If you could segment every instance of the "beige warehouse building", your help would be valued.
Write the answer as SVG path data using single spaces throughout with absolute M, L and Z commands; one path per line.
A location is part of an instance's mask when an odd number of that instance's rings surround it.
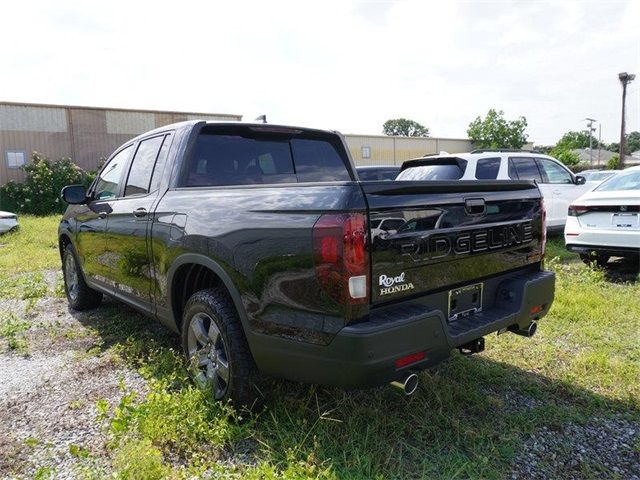
M 131 138 L 152 129 L 176 122 L 198 119 L 224 121 L 241 121 L 242 115 L 233 114 L 162 111 L 6 102 L 0 102 L 0 186 L 11 180 L 20 180 L 25 177 L 21 167 L 31 158 L 32 152 L 36 151 L 51 159 L 68 157 L 81 167 L 88 170 L 95 169 L 101 158 L 106 157 L 118 147 Z M 452 153 L 469 151 L 473 147 L 468 139 L 452 139 L 428 137 L 393 137 L 381 135 L 363 135 L 345 134 L 348 147 L 356 165 L 399 165 L 405 160 L 443 151 Z

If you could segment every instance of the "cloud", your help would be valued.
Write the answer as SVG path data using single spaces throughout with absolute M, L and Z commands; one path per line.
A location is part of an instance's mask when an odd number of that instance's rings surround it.
M 564 131 L 583 128 L 585 115 L 602 120 L 604 139 L 614 141 L 619 127 L 620 89 L 616 73 L 626 70 L 640 74 L 639 2 L 427 2 L 419 1 L 385 2 L 332 1 L 314 2 L 184 2 L 180 4 L 117 1 L 98 3 L 74 1 L 44 2 L 26 1 L 3 4 L 1 14 L 7 21 L 0 33 L 2 67 L 0 90 L 5 100 L 238 113 L 249 119 L 266 112 L 270 121 L 338 129 L 347 132 L 379 133 L 385 119 L 400 116 L 413 118 L 429 126 L 433 135 L 463 137 L 470 120 L 492 108 L 503 109 L 508 117 L 527 116 L 531 138 L 540 143 L 553 143 Z M 640 92 L 634 85 L 629 91 L 629 129 L 640 129 Z

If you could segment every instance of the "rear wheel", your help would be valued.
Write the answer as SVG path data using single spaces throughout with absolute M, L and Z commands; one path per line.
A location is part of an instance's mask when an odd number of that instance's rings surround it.
M 253 407 L 261 398 L 261 393 L 258 388 L 258 374 L 233 303 L 224 289 L 219 288 L 197 292 L 188 301 L 184 311 L 182 333 L 183 347 L 195 382 L 202 388 L 210 390 L 216 400 L 231 400 L 236 407 Z
M 63 255 L 63 274 L 65 293 L 69 304 L 73 309 L 81 311 L 98 307 L 102 300 L 103 294 L 90 288 L 86 283 L 75 253 L 74 247 L 69 243 L 65 249 Z
M 602 267 L 606 266 L 611 256 L 607 255 L 601 254 L 595 252 L 591 254 L 580 254 L 580 258 L 585 264 L 590 265 L 595 261 L 597 266 Z

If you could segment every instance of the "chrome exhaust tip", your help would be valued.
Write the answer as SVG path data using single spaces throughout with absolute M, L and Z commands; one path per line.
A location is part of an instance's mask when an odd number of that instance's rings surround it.
M 401 390 L 408 396 L 413 394 L 417 390 L 418 384 L 418 377 L 416 373 L 412 373 L 407 375 L 407 376 L 400 380 L 394 381 L 390 383 L 392 386 Z
M 520 329 L 517 325 L 515 325 L 509 328 L 509 331 L 518 335 L 524 336 L 527 337 L 533 337 L 535 334 L 537 330 L 537 322 L 534 321 L 530 323 L 528 327 L 524 329 Z

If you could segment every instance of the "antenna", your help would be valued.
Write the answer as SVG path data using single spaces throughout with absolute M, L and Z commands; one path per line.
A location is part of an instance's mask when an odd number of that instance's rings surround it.
M 254 121 L 259 122 L 266 124 L 267 122 L 266 114 L 264 114 L 257 117 L 256 117 Z

